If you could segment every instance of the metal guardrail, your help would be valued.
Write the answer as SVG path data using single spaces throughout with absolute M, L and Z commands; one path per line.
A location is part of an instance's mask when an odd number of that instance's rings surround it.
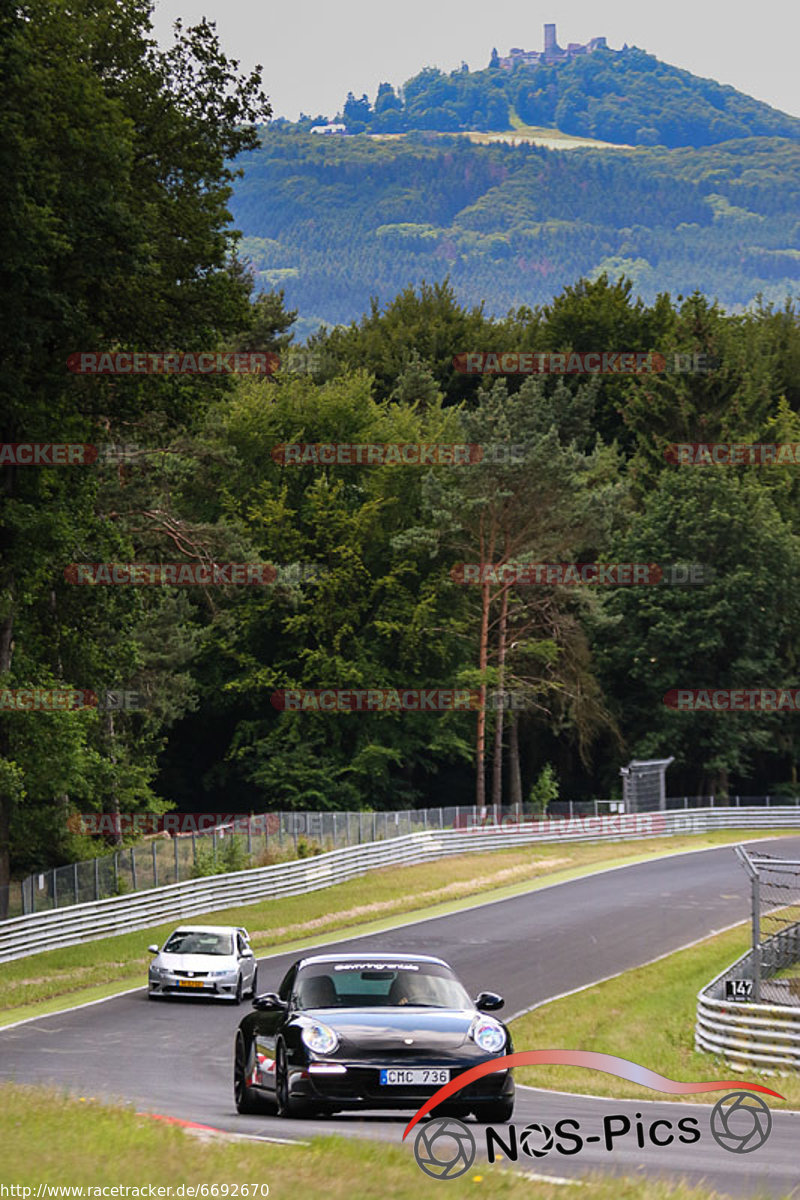
M 723 991 L 726 982 L 735 979 L 753 979 L 752 949 L 698 992 L 695 1034 L 696 1049 L 722 1056 L 736 1068 L 777 1072 L 800 1069 L 800 1007 L 736 1001 L 724 998 Z
M 40 870 L 0 888 L 0 920 L 110 898 L 216 873 L 219 855 L 227 856 L 227 872 L 263 865 L 268 856 L 273 863 L 310 855 L 302 850 L 332 850 L 426 830 L 462 829 L 473 822 L 479 810 L 473 805 L 451 805 L 412 810 L 358 811 L 274 811 L 246 816 L 230 815 L 217 824 L 208 825 L 204 819 L 212 814 L 122 814 L 128 829 L 139 819 L 141 833 L 166 832 L 123 847 L 110 848 L 95 858 Z M 737 795 L 720 804 L 712 795 L 704 797 L 666 797 L 665 810 L 717 807 L 800 806 L 800 797 L 745 797 Z M 555 800 L 547 807 L 549 817 L 608 815 L 626 810 L 622 800 Z M 496 820 L 535 819 L 529 804 L 520 810 L 489 805 L 485 812 Z M 198 867 L 198 850 L 204 844 L 204 857 L 213 856 L 213 871 Z M 90 814 L 100 823 L 108 821 L 107 833 L 112 831 L 113 814 Z M 655 811 L 659 808 L 638 804 L 629 811 Z M 186 821 L 193 828 L 180 832 Z
M 721 808 L 527 821 L 444 831 L 430 830 L 338 850 L 307 859 L 199 879 L 0 922 L 0 961 L 9 961 L 54 948 L 92 940 L 261 900 L 305 893 L 325 888 L 383 867 L 409 865 L 453 855 L 548 842 L 586 842 L 639 839 L 731 828 L 800 828 L 800 812 L 793 806 L 778 808 Z

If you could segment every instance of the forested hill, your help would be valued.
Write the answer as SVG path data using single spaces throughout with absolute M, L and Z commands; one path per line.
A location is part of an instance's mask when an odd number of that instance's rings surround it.
M 497 66 L 471 73 L 465 66 L 447 75 L 434 67 L 423 70 L 396 93 L 391 84 L 381 84 L 373 104 L 365 94 L 359 99 L 350 94 L 339 117 L 350 132 L 394 133 L 416 130 L 452 131 L 508 131 L 516 119 L 534 126 L 553 127 L 570 134 L 635 145 L 704 146 L 749 136 L 800 138 L 800 119 L 785 114 L 732 88 L 672 66 L 635 47 L 616 51 L 604 48 L 564 63 L 515 66 L 511 71 Z
M 238 227 L 246 233 L 241 253 L 251 260 L 261 289 L 284 288 L 288 304 L 302 313 L 297 340 L 324 322 L 332 324 L 358 319 L 375 295 L 384 304 L 407 286 L 450 278 L 459 300 L 468 305 L 484 302 L 487 312 L 502 315 L 515 305 L 545 303 L 580 276 L 629 276 L 638 294 L 651 303 L 660 290 L 683 296 L 699 289 L 731 308 L 749 304 L 758 293 L 778 304 L 800 289 L 798 198 L 800 191 L 800 144 L 786 138 L 742 139 L 707 148 L 550 151 L 537 146 L 479 145 L 453 134 L 416 133 L 397 140 L 310 135 L 287 129 L 267 130 L 259 149 L 238 159 L 246 174 L 237 184 L 231 207 Z

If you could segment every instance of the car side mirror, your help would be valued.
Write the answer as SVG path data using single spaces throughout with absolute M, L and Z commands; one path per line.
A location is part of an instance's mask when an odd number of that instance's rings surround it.
M 148 950 L 151 954 L 155 954 L 159 953 L 159 947 L 153 943 L 152 945 L 148 946 Z
M 479 1011 L 486 1012 L 496 1011 L 504 1007 L 504 998 L 495 993 L 486 991 L 479 994 L 475 1001 L 475 1006 Z
M 254 958 L 254 954 L 253 950 L 248 947 L 239 952 L 242 958 Z
M 253 1008 L 262 1011 L 285 1011 L 288 1007 L 287 1002 L 283 1000 L 275 993 L 268 993 L 254 997 L 252 1002 Z

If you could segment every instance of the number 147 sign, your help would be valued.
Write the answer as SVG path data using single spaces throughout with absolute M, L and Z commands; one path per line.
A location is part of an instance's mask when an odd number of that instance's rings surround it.
M 753 981 L 745 979 L 735 979 L 726 981 L 726 999 L 745 1001 L 752 998 L 753 988 Z

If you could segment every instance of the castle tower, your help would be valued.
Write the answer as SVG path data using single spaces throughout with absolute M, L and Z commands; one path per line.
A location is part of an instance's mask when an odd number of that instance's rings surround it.
M 552 53 L 558 49 L 556 34 L 556 23 L 546 23 L 544 26 L 544 50 L 545 54 Z

